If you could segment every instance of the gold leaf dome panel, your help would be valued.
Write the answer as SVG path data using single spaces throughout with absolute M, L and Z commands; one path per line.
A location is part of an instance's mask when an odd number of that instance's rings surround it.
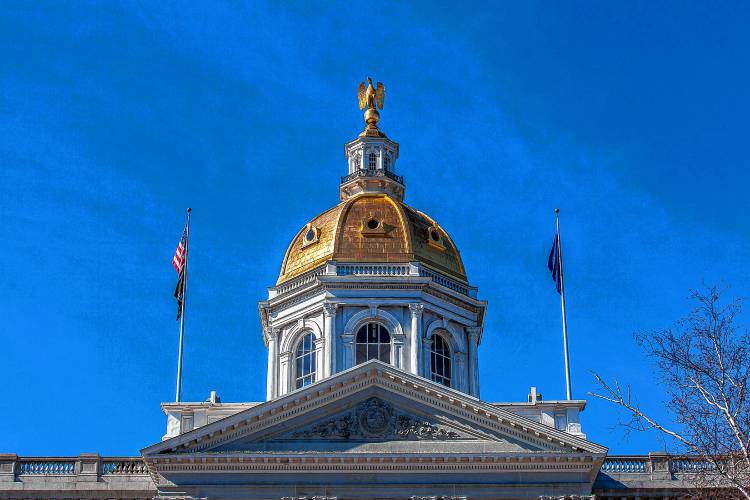
M 284 257 L 277 285 L 296 277 L 323 264 L 327 261 L 378 263 L 403 263 L 418 261 L 437 271 L 467 283 L 467 279 L 460 255 L 451 238 L 435 221 L 423 213 L 383 193 L 363 193 L 347 200 L 318 216 L 300 230 L 293 239 Z

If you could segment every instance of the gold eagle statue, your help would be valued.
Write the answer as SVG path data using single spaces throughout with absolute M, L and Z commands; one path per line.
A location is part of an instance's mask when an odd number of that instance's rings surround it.
M 366 87 L 364 82 L 360 83 L 358 90 L 359 105 L 360 109 L 369 108 L 374 109 L 376 108 L 383 109 L 385 90 L 383 85 L 381 82 L 377 82 L 376 88 L 373 87 L 372 80 L 369 76 L 367 79 L 368 83 Z

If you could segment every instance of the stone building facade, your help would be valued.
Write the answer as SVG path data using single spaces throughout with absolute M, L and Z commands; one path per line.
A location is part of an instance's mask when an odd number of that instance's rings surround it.
M 468 278 L 459 251 L 451 236 L 434 218 L 404 203 L 404 179 L 396 173 L 400 146 L 379 130 L 376 100 L 369 99 L 365 130 L 345 146 L 345 173 L 340 182 L 340 203 L 299 227 L 283 257 L 279 278 L 258 306 L 268 358 L 266 402 L 222 403 L 214 396 L 204 403 L 162 403 L 168 421 L 161 441 L 141 449 L 141 457 L 20 457 L 0 454 L 0 499 L 283 499 L 413 499 L 646 498 L 680 497 L 690 489 L 691 462 L 663 456 L 607 457 L 607 448 L 587 440 L 580 420 L 586 401 L 543 401 L 533 387 L 526 401 L 494 404 L 480 399 L 478 347 L 482 342 L 486 304 Z

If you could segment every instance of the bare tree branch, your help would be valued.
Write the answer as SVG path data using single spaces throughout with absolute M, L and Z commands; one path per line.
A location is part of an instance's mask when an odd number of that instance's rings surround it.
M 691 291 L 691 297 L 698 306 L 671 329 L 637 333 L 635 339 L 649 357 L 654 360 L 667 393 L 666 407 L 674 417 L 677 428 L 668 427 L 657 421 L 632 400 L 629 385 L 624 394 L 618 381 L 610 385 L 598 373 L 593 373 L 602 393 L 591 392 L 591 396 L 610 402 L 624 409 L 631 419 L 623 424 L 626 432 L 656 430 L 695 458 L 703 460 L 707 465 L 695 475 L 696 480 L 714 489 L 731 487 L 750 500 L 750 404 L 747 397 L 750 392 L 750 335 L 746 329 L 739 329 L 734 325 L 741 308 L 741 300 L 735 299 L 725 304 L 721 302 L 721 289 L 710 287 L 701 292 Z

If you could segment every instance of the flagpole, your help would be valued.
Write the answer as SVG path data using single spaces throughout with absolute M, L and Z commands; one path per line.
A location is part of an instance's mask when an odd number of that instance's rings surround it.
M 175 402 L 179 403 L 181 398 L 182 378 L 183 352 L 184 327 L 185 317 L 185 311 L 186 295 L 188 279 L 189 238 L 191 208 L 187 208 L 186 234 L 184 267 L 183 272 L 185 273 L 182 285 L 182 298 L 180 316 L 180 328 L 178 354 L 176 392 Z
M 567 329 L 566 310 L 564 287 L 564 282 L 562 250 L 560 236 L 559 208 L 555 208 L 556 220 L 556 232 L 558 251 L 559 264 L 561 305 L 562 315 L 562 324 L 564 351 L 565 372 L 566 380 L 566 390 L 567 400 L 572 400 L 572 393 L 570 372 Z

